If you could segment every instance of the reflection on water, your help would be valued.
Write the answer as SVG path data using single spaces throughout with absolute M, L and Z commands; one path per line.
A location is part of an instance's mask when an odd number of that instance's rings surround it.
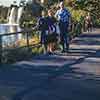
M 17 24 L 13 25 L 5 24 L 0 24 L 0 34 L 7 34 L 8 32 L 8 34 L 21 31 L 21 29 Z M 7 45 L 11 44 L 10 45 L 14 44 L 15 41 L 21 38 L 21 34 L 18 35 L 17 33 L 16 35 L 4 36 L 2 38 L 2 44 L 3 46 Z
M 19 24 L 12 24 L 14 25 L 8 24 L 0 24 L 0 33 L 4 34 L 5 33 L 10 33 L 14 32 L 18 31 L 16 32 L 21 31 L 21 28 L 17 25 Z
M 22 33 L 23 29 L 21 28 L 16 24 L 10 25 L 12 24 L 0 24 L 0 34 L 8 34 L 15 33 L 17 34 L 10 35 L 2 36 L 2 44 L 3 48 L 12 48 L 25 46 L 29 45 L 27 43 L 27 36 L 26 35 L 28 34 L 22 34 L 23 32 Z M 31 45 L 38 44 L 40 42 L 40 38 L 39 34 L 38 34 L 34 36 L 35 32 L 35 30 L 33 34 L 33 31 L 31 35 L 30 33 L 28 37 L 29 41 L 30 46 Z

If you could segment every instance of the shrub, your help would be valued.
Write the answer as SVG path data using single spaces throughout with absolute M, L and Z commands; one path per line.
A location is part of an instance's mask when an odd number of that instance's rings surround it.
M 13 63 L 17 61 L 28 59 L 32 54 L 31 50 L 31 48 L 29 53 L 29 48 L 21 48 L 19 49 L 14 49 L 3 52 L 2 57 L 2 62 L 5 63 Z

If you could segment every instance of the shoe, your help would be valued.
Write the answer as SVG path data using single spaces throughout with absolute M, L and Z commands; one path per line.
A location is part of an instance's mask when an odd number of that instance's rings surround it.
M 67 53 L 69 53 L 69 50 L 64 51 Z
M 61 53 L 65 53 L 67 51 L 63 50 L 62 49 Z
M 53 55 L 53 52 L 48 52 L 49 55 Z
M 62 50 L 61 53 L 69 53 L 69 50 Z

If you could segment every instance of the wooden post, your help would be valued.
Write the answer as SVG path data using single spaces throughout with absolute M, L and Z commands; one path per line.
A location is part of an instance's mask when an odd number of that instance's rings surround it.
M 28 50 L 29 50 L 29 32 L 26 33 L 26 38 Z
M 2 63 L 2 36 L 0 36 L 0 63 Z

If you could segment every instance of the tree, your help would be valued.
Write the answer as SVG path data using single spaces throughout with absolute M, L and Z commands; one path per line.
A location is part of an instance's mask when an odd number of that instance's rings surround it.
M 91 12 L 91 14 L 92 14 L 99 18 L 100 16 L 100 0 L 75 0 L 75 4 L 78 8 L 86 11 Z

